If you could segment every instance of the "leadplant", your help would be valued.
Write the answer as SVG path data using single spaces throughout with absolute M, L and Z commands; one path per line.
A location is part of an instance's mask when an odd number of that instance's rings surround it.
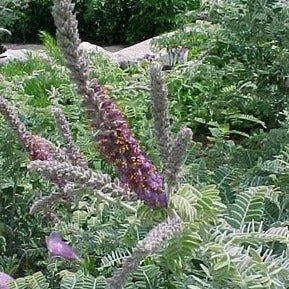
M 71 1 L 54 1 L 53 14 L 57 28 L 57 34 L 58 42 L 64 56 L 67 66 L 70 70 L 72 79 L 77 85 L 78 91 L 83 97 L 83 104 L 86 109 L 87 115 L 93 129 L 100 130 L 93 139 L 98 143 L 99 151 L 108 162 L 114 165 L 122 183 L 127 184 L 129 188 L 150 206 L 167 207 L 167 198 L 162 180 L 151 163 L 146 159 L 137 142 L 133 137 L 125 121 L 113 102 L 107 98 L 103 89 L 96 80 L 89 82 L 89 67 L 87 61 L 79 47 L 80 42 L 77 29 L 77 21 L 72 13 L 73 7 Z M 113 199 L 104 195 L 99 191 L 111 181 L 90 171 L 80 154 L 79 150 L 73 143 L 68 125 L 63 114 L 60 109 L 54 109 L 54 113 L 59 130 L 64 140 L 65 150 L 58 150 L 47 141 L 29 133 L 13 111 L 2 99 L 2 112 L 17 133 L 25 148 L 30 155 L 31 160 L 30 169 L 35 172 L 41 173 L 49 180 L 59 187 L 62 199 L 72 201 L 71 195 L 76 187 L 91 188 L 98 191 L 98 195 L 109 201 L 113 201 Z M 60 195 L 54 194 L 42 199 L 32 206 L 30 212 L 34 212 L 43 206 L 48 206 L 50 201 L 56 200 Z M 119 284 L 125 281 L 127 273 L 117 278 Z M 163 239 L 170 238 L 169 228 L 164 234 Z M 133 264 L 140 257 L 132 257 Z M 133 265 L 134 270 L 138 267 Z M 124 204 L 125 208 L 130 206 Z
M 53 77 L 59 76 L 63 82 L 57 93 L 51 86 L 47 95 L 53 95 L 53 112 L 59 134 L 53 133 L 54 120 L 47 109 L 39 109 L 25 117 L 21 113 L 17 114 L 3 98 L 0 102 L 0 109 L 31 159 L 27 166 L 31 172 L 40 174 L 55 185 L 53 192 L 39 196 L 30 209 L 32 220 L 38 221 L 39 212 L 44 212 L 50 223 L 49 231 L 57 231 L 46 238 L 52 254 L 55 244 L 62 244 L 71 253 L 66 244 L 72 244 L 75 251 L 72 256 L 77 262 L 58 260 L 45 264 L 43 246 L 35 249 L 34 255 L 41 249 L 41 265 L 34 264 L 27 277 L 19 278 L 9 284 L 10 288 L 26 289 L 69 288 L 171 288 L 175 289 L 196 288 L 251 288 L 288 288 L 288 195 L 288 136 L 286 124 L 281 128 L 253 135 L 246 133 L 246 142 L 228 138 L 234 131 L 219 123 L 210 122 L 212 137 L 199 144 L 191 143 L 192 130 L 174 121 L 177 115 L 170 102 L 175 103 L 174 95 L 168 101 L 167 92 L 175 92 L 175 86 L 191 88 L 180 80 L 180 70 L 187 76 L 195 69 L 198 78 L 207 72 L 214 77 L 212 86 L 196 84 L 194 88 L 205 93 L 206 87 L 212 88 L 220 71 L 209 70 L 215 65 L 206 63 L 208 54 L 213 53 L 207 46 L 195 67 L 196 61 L 177 67 L 165 73 L 159 64 L 153 64 L 151 78 L 151 95 L 152 114 L 145 108 L 127 107 L 127 103 L 148 104 L 149 81 L 141 67 L 139 75 L 134 70 L 120 71 L 99 55 L 91 60 L 77 48 L 80 42 L 77 32 L 77 23 L 73 15 L 71 2 L 67 0 L 55 0 L 54 13 L 58 30 L 58 42 L 65 59 L 48 59 L 53 66 Z M 32 59 L 23 69 L 29 72 L 37 70 L 36 76 L 12 74 L 10 69 L 18 64 L 12 64 L 3 69 L 9 76 L 4 80 L 10 84 L 11 103 L 15 103 L 18 82 L 35 81 L 48 67 L 45 61 Z M 7 169 L 14 172 L 19 165 L 12 193 L 17 197 L 16 193 L 19 189 L 20 171 L 31 180 L 31 191 L 41 188 L 46 192 L 53 189 L 25 171 L 22 154 L 17 163 L 7 164 Z M 88 140 L 89 133 L 84 130 L 81 102 L 88 118 L 100 154 L 116 170 L 110 174 L 111 168 L 100 161 Z M 249 122 L 264 128 L 264 122 L 253 117 L 233 111 L 228 114 L 230 119 Z M 52 141 L 31 133 L 30 115 L 46 116 L 34 126 Z M 12 255 L 9 259 L 0 256 L 0 266 L 13 276 L 13 271 L 7 271 L 15 262 Z M 140 143 L 145 144 L 149 155 L 157 160 L 163 170 L 158 171 L 140 148 Z M 153 125 L 148 126 L 156 132 L 154 138 L 145 139 L 152 132 L 143 130 L 143 122 L 148 125 L 151 114 Z M 66 63 L 71 78 L 75 86 L 70 86 L 62 63 Z M 4 237 L 0 244 L 0 248 L 7 252 L 8 242 Z M 229 95 L 235 88 L 227 85 L 222 93 Z M 11 157 L 15 146 L 8 150 L 4 142 L 0 144 Z M 156 140 L 159 158 L 156 157 L 151 139 Z M 4 123 L 6 140 L 12 140 L 11 136 Z M 129 89 L 118 88 L 119 83 L 130 84 Z M 0 84 L 2 94 L 8 86 L 5 82 Z M 125 106 L 123 115 L 115 102 Z M 9 197 L 11 185 L 2 191 Z M 46 228 L 39 239 L 50 234 Z M 130 87 L 144 87 L 148 89 L 140 91 Z M 133 132 L 143 140 L 139 142 L 133 136 Z M 27 183 L 22 192 L 24 198 L 28 187 Z M 130 177 L 140 177 L 138 184 L 135 179 L 126 180 Z M 31 221 L 30 230 L 39 223 Z M 68 105 L 71 101 L 76 108 L 76 112 Z M 139 158 L 136 165 L 132 157 Z M 143 200 L 145 204 L 137 201 L 136 197 Z M 128 111 L 128 122 L 124 117 Z M 198 118 L 199 123 L 207 123 Z M 75 141 L 77 134 L 82 135 Z M 91 63 L 97 65 L 94 70 Z M 108 74 L 112 82 L 107 81 Z M 128 123 L 133 125 L 130 131 Z M 1 164 L 5 161 L 2 155 Z

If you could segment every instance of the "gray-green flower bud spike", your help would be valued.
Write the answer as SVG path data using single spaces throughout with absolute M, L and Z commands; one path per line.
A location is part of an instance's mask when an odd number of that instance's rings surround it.
M 75 183 L 76 185 L 88 188 L 98 189 L 97 190 L 102 188 L 111 182 L 111 178 L 107 175 L 93 172 L 91 169 L 85 169 L 81 167 L 77 166 L 73 166 L 70 162 L 46 161 L 34 161 L 30 163 L 29 168 L 32 171 L 41 174 L 49 179 L 53 176 L 58 176 L 56 177 L 63 180 L 63 181 Z
M 75 165 L 80 166 L 84 168 L 88 168 L 87 162 L 86 161 L 82 155 L 79 148 L 77 146 L 74 142 L 72 138 L 68 123 L 63 112 L 60 108 L 55 106 L 52 109 L 58 129 L 63 139 L 66 148 L 66 152 L 73 165 Z
M 73 15 L 74 4 L 71 3 L 71 0 L 54 0 L 54 5 L 52 11 L 56 27 L 57 27 L 56 34 L 58 43 L 64 56 L 66 64 L 70 71 L 72 79 L 77 85 L 78 91 L 82 94 L 87 94 L 87 81 L 89 73 L 89 67 L 87 62 L 84 56 L 82 51 L 78 48 L 81 41 L 80 40 L 78 32 L 78 23 L 74 14 Z
M 153 63 L 150 71 L 151 79 L 151 94 L 152 112 L 154 124 L 156 139 L 157 144 L 159 153 L 162 159 L 165 168 L 168 162 L 170 142 L 171 142 L 170 133 L 170 129 L 168 107 L 168 94 L 162 69 L 162 65 L 157 62 Z
M 25 126 L 20 120 L 16 112 L 16 110 L 11 107 L 4 98 L 5 97 L 0 96 L 0 112 L 5 118 L 8 122 L 10 126 L 14 131 L 16 133 L 19 140 L 23 146 L 24 147 L 28 147 L 28 143 L 31 141 L 32 135 L 31 133 L 27 131 Z
M 171 185 L 175 185 L 177 181 L 177 178 L 183 164 L 184 163 L 187 152 L 188 147 L 192 139 L 193 134 L 190 128 L 182 128 L 177 135 L 171 146 L 168 162 L 167 173 L 166 171 L 167 182 Z
M 74 189 L 81 188 L 93 190 L 98 197 L 111 203 L 118 203 L 130 211 L 136 214 L 136 209 L 125 203 L 118 201 L 106 194 L 102 192 L 102 189 L 109 187 L 118 190 L 122 191 L 122 188 L 117 188 L 116 184 L 111 184 L 111 179 L 108 175 L 100 173 L 96 173 L 89 169 L 85 169 L 79 166 L 73 166 L 70 162 L 47 161 L 34 161 L 30 163 L 29 168 L 32 172 L 37 173 L 42 175 L 49 180 L 55 176 L 60 179 L 65 183 L 71 184 L 71 187 L 64 187 L 67 188 L 66 195 L 72 193 Z
M 133 254 L 125 260 L 121 269 L 116 272 L 109 282 L 106 289 L 121 289 L 126 280 L 130 274 L 134 272 L 137 268 L 140 262 L 146 257 L 155 252 L 160 248 L 165 245 L 166 242 L 177 234 L 181 231 L 181 221 L 179 217 L 169 218 L 169 219 L 153 228 L 143 240 L 139 242 Z
M 49 141 L 43 138 L 33 134 L 26 129 L 25 125 L 21 122 L 15 109 L 10 106 L 8 102 L 3 98 L 5 97 L 0 96 L 0 114 L 2 114 L 16 134 L 20 142 L 28 154 L 31 160 L 46 160 L 57 159 L 63 161 L 67 159 L 66 153 L 62 150 L 54 145 Z

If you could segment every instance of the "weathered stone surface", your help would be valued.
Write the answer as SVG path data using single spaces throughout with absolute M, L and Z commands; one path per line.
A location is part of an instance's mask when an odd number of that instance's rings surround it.
M 43 51 L 39 50 L 39 51 L 30 50 L 26 49 L 15 49 L 17 50 L 11 49 L 7 49 L 7 51 L 1 54 L 0 57 L 0 65 L 2 65 L 8 63 L 8 62 L 17 60 L 18 61 L 25 61 L 28 59 L 29 55 L 33 55 L 42 57 L 46 59 L 48 58 L 47 54 Z
M 80 45 L 80 49 L 87 53 L 92 54 L 102 53 L 120 66 L 120 67 L 125 68 L 131 65 L 136 65 L 140 60 L 153 58 L 155 54 L 151 51 L 150 46 L 150 39 L 144 41 L 126 48 L 122 49 L 118 51 L 118 47 L 112 47 L 115 52 L 111 52 L 105 49 L 104 48 L 88 42 L 82 42 Z M 7 51 L 0 55 L 0 65 L 7 63 L 14 60 L 23 61 L 27 60 L 29 54 L 36 54 L 45 58 L 49 58 L 40 45 L 37 50 L 33 47 L 21 45 L 21 49 L 17 49 L 17 46 L 13 45 L 7 45 Z M 119 48 L 123 48 L 120 45 Z M 111 47 L 107 47 L 108 50 Z M 27 49 L 22 47 L 27 47 Z
M 147 40 L 137 44 L 120 50 L 115 52 L 110 52 L 103 48 L 99 46 L 92 44 L 88 42 L 82 42 L 80 45 L 80 49 L 88 53 L 102 53 L 108 57 L 114 62 L 118 64 L 121 68 L 125 68 L 129 66 L 130 65 L 136 65 L 140 60 L 147 59 L 152 56 L 154 56 L 154 54 L 150 49 L 149 45 L 150 39 Z
M 83 42 L 79 45 L 79 49 L 84 51 L 88 53 L 100 53 L 98 52 L 110 54 L 111 52 L 108 51 L 101 47 L 94 44 L 92 44 L 88 42 Z

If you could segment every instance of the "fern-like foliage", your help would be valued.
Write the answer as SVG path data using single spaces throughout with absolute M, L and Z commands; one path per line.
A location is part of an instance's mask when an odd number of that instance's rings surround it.
M 102 265 L 102 268 L 107 267 L 114 267 L 121 264 L 124 258 L 130 256 L 130 252 L 127 248 L 123 249 L 121 248 L 117 248 L 117 249 L 106 255 L 102 257 L 101 261 Z
M 266 191 L 263 187 L 258 187 L 254 188 L 252 187 L 236 196 L 236 200 L 234 204 L 230 205 L 230 213 L 227 220 L 232 226 L 236 228 L 240 228 L 250 221 L 255 220 L 256 222 L 261 221 L 264 211 L 264 203 Z
M 76 273 L 72 273 L 67 271 L 63 271 L 65 272 L 62 272 L 62 279 L 60 284 L 60 288 L 63 289 L 81 289 L 79 288 L 88 289 L 104 289 L 106 286 L 106 282 L 105 278 L 101 277 L 95 278 L 89 275 L 84 275 L 83 272 L 79 271 Z
M 189 221 L 195 218 L 201 220 L 206 216 L 206 222 L 210 221 L 215 222 L 222 212 L 224 212 L 225 207 L 221 201 L 219 194 L 219 192 L 214 185 L 210 185 L 202 188 L 199 190 L 194 187 L 190 185 L 186 184 L 178 190 L 176 194 L 171 196 L 171 202 L 172 206 L 185 220 Z
M 174 238 L 169 241 L 167 247 L 162 254 L 162 261 L 168 269 L 172 271 L 175 275 L 180 275 L 186 266 L 186 262 L 192 258 L 194 251 L 198 249 L 202 241 L 200 236 L 197 232 L 197 227 L 187 225 L 188 227 L 178 236 Z
M 14 281 L 9 283 L 9 288 L 12 289 L 47 289 L 49 288 L 49 284 L 47 281 L 45 276 L 40 272 L 37 272 L 32 275 L 28 276 L 24 278 L 19 278 Z
M 149 265 L 140 266 L 134 274 L 131 281 L 128 282 L 124 288 L 125 289 L 134 289 L 134 288 L 138 289 L 145 288 L 149 289 L 158 288 L 165 289 L 164 284 L 164 278 L 162 273 L 159 267 L 153 264 Z
M 189 60 L 187 64 L 173 68 L 167 75 L 170 98 L 170 106 L 173 130 L 185 123 L 194 129 L 197 144 L 192 145 L 179 182 L 169 196 L 169 209 L 153 209 L 125 199 L 125 204 L 136 204 L 130 214 L 115 202 L 100 202 L 94 194 L 76 194 L 77 202 L 71 204 L 69 213 L 63 214 L 62 203 L 58 208 L 61 219 L 53 226 L 76 250 L 81 262 L 74 264 L 57 260 L 50 260 L 48 265 L 43 253 L 32 268 L 30 263 L 25 267 L 25 256 L 15 260 L 9 245 L 9 234 L 14 237 L 17 227 L 0 225 L 0 231 L 6 234 L 0 238 L 0 248 L 10 257 L 0 256 L 1 270 L 11 272 L 18 266 L 21 271 L 32 272 L 39 267 L 48 269 L 15 280 L 9 284 L 9 289 L 48 289 L 50 283 L 51 289 L 105 289 L 113 273 L 120 268 L 126 258 L 133 256 L 133 250 L 146 236 L 151 229 L 169 216 L 180 215 L 182 231 L 149 256 L 137 260 L 138 268 L 128 276 L 124 289 L 204 289 L 242 289 L 285 289 L 289 288 L 288 276 L 289 272 L 288 252 L 289 238 L 288 224 L 289 206 L 289 149 L 286 125 L 280 129 L 288 102 L 286 83 L 288 72 L 288 37 L 279 39 L 287 29 L 289 9 L 287 1 L 203 1 L 208 15 L 213 21 L 196 22 L 189 33 L 183 30 L 178 44 L 190 43 Z M 96 158 L 94 149 L 89 141 L 90 133 L 85 130 L 78 99 L 70 84 L 53 38 L 43 33 L 44 42 L 52 57 L 60 60 L 50 59 L 48 64 L 31 58 L 25 75 L 1 76 L 0 91 L 19 90 L 19 83 L 24 83 L 20 90 L 25 92 L 25 104 L 22 93 L 18 98 L 23 106 L 26 125 L 48 137 L 54 129 L 54 125 L 42 108 L 48 105 L 46 90 L 54 82 L 63 96 L 60 102 L 65 105 L 70 121 L 77 120 L 72 126 L 72 133 L 88 158 L 89 165 L 100 170 L 111 171 L 100 159 Z M 99 55 L 90 59 L 93 69 L 92 74 L 112 92 L 110 96 L 116 100 L 126 116 L 136 136 L 156 164 L 160 163 L 154 148 L 150 122 L 149 101 L 145 91 L 128 91 L 126 86 L 137 83 L 147 86 L 146 64 L 123 71 L 103 56 Z M 32 199 L 36 189 L 49 190 L 48 185 L 39 185 L 39 179 L 23 186 L 26 170 L 23 178 L 6 176 L 6 171 L 22 172 L 22 158 L 13 152 L 12 139 L 4 125 L 0 131 L 2 138 L 10 140 L 8 145 L 1 144 L 1 148 L 9 157 L 1 154 L 2 180 L 1 190 L 5 217 L 12 222 L 19 213 L 19 224 L 23 224 L 23 210 L 17 207 L 19 203 Z M 34 238 L 22 251 L 44 252 L 44 242 L 40 243 L 43 249 L 34 248 Z M 39 219 L 37 217 L 25 228 L 32 236 Z M 37 122 L 31 122 L 34 111 L 27 103 L 31 103 L 39 108 Z M 266 132 L 258 133 L 267 126 L 277 127 L 274 135 Z M 39 77 L 50 80 L 41 87 Z M 58 144 L 59 140 L 56 134 L 51 136 L 52 141 Z M 9 72 L 9 67 L 19 67 L 15 64 L 0 70 Z M 26 232 L 21 231 L 24 236 L 21 240 L 27 239 Z M 11 102 L 17 100 L 14 91 Z M 48 230 L 46 226 L 42 234 L 40 240 Z M 33 192 L 28 197 L 26 191 Z M 65 267 L 70 270 L 61 271 Z

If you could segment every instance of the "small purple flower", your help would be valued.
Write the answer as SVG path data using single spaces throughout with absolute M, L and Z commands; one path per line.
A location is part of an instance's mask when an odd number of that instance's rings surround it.
M 66 260 L 79 260 L 78 256 L 76 255 L 71 246 L 65 243 L 59 235 L 55 232 L 51 232 L 49 236 L 47 237 L 46 238 L 46 242 L 50 257 L 53 258 L 60 258 Z
M 12 277 L 5 273 L 1 272 L 0 273 L 0 289 L 7 289 L 9 288 L 8 285 L 9 282 L 15 280 Z

